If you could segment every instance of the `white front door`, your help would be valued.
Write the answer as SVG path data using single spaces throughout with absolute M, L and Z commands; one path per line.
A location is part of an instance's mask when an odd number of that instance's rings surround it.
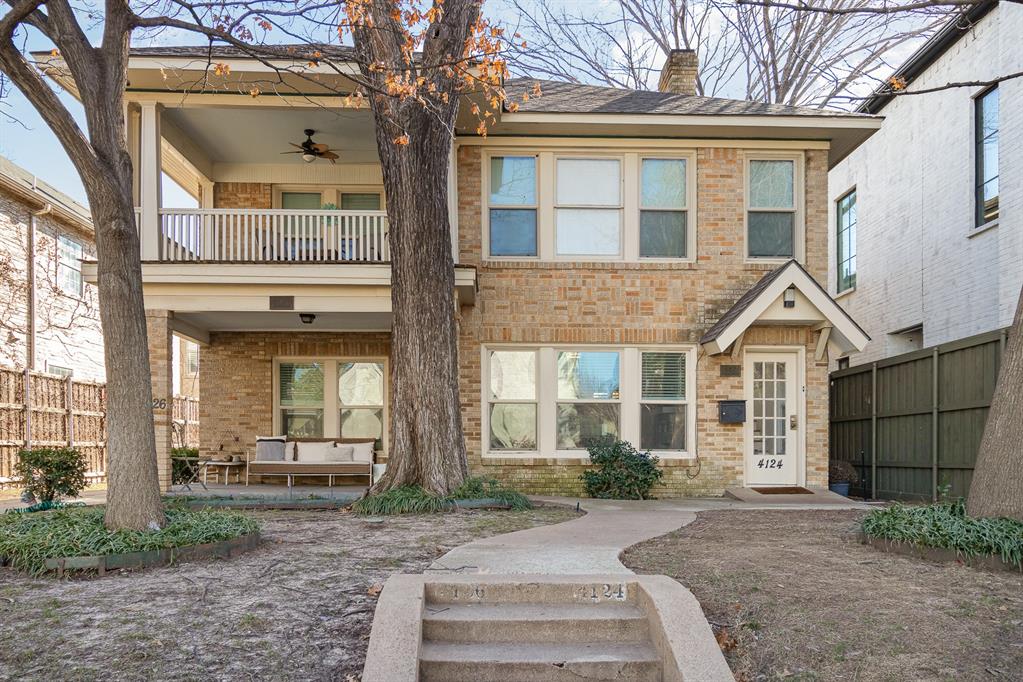
M 744 374 L 747 410 L 745 432 L 745 465 L 747 486 L 766 485 L 800 485 L 800 473 L 801 418 L 798 352 L 760 352 L 748 351 L 745 356 Z

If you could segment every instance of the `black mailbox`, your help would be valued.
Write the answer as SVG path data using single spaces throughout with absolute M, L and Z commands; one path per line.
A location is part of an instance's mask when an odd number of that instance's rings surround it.
M 746 402 L 743 400 L 723 400 L 718 401 L 719 409 L 719 423 L 730 424 L 744 423 L 746 420 Z

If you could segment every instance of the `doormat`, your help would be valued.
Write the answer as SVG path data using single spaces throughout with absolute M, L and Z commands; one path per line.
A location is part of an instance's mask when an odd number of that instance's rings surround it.
M 758 493 L 768 495 L 776 494 L 797 495 L 814 495 L 813 491 L 797 486 L 784 486 L 780 487 L 752 487 L 751 489 Z

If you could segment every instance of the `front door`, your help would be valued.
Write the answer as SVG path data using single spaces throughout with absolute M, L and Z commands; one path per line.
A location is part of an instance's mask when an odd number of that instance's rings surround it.
M 747 415 L 745 434 L 746 486 L 769 485 L 796 485 L 800 484 L 799 467 L 800 432 L 802 428 L 799 405 L 800 391 L 798 380 L 798 354 L 793 352 L 758 352 L 748 351 L 746 355 L 744 368 Z

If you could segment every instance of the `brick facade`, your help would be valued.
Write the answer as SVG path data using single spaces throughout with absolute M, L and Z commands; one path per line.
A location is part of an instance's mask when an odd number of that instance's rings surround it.
M 458 201 L 459 263 L 477 267 L 478 289 L 476 304 L 460 310 L 460 384 L 464 429 L 472 472 L 498 477 L 531 494 L 581 493 L 582 459 L 510 458 L 482 456 L 481 347 L 496 343 L 645 345 L 662 344 L 696 345 L 704 332 L 751 286 L 776 265 L 746 262 L 744 255 L 744 151 L 736 148 L 701 148 L 697 155 L 697 259 L 691 263 L 558 262 L 490 261 L 482 254 L 482 147 L 463 144 L 458 151 Z M 268 435 L 273 418 L 273 358 L 286 356 L 335 357 L 384 356 L 390 351 L 387 333 L 214 333 L 200 360 L 203 386 L 223 387 L 217 400 L 205 391 L 201 415 L 201 444 L 205 453 L 244 453 L 259 435 Z M 726 355 L 712 356 L 696 351 L 696 448 L 700 459 L 665 461 L 666 478 L 656 494 L 666 496 L 719 494 L 727 487 L 744 483 L 744 427 L 718 423 L 717 400 L 744 398 L 744 377 L 721 377 L 721 366 L 743 363 Z M 753 327 L 745 334 L 744 345 L 803 348 L 805 385 L 806 484 L 826 486 L 828 450 L 828 394 L 827 363 L 813 360 L 818 333 L 806 327 Z M 827 151 L 804 151 L 805 266 L 821 282 L 827 274 Z M 257 183 L 217 183 L 216 206 L 268 207 L 273 186 Z

